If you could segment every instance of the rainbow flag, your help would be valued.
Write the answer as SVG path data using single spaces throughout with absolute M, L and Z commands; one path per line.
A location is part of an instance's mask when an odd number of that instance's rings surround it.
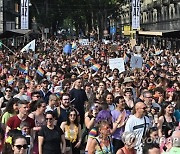
M 0 62 L 0 70 L 2 70 L 3 66 Z
M 27 83 L 33 80 L 27 75 L 25 79 L 25 83 Z
M 150 69 L 153 65 L 149 60 L 147 63 L 150 67 Z
M 13 84 L 14 80 L 15 79 L 11 76 L 6 80 L 8 81 L 8 85 L 9 85 Z
M 98 71 L 101 67 L 101 65 L 99 64 L 95 64 L 89 68 L 93 69 L 91 70 Z
M 71 66 L 76 67 L 80 65 L 78 62 L 75 62 L 71 63 Z
M 91 59 L 91 56 L 89 54 L 84 56 L 84 60 L 87 61 Z
M 44 70 L 40 67 L 38 67 L 37 71 L 35 72 L 41 76 L 44 76 L 44 72 L 45 74 Z
M 20 64 L 19 67 L 19 71 L 23 73 L 26 71 L 26 66 L 22 64 Z
M 64 92 L 62 91 L 64 90 L 59 91 L 61 92 L 55 93 L 58 98 L 60 98 Z

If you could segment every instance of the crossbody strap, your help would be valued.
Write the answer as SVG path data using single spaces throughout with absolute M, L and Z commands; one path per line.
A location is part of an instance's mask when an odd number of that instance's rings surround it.
M 146 132 L 146 118 L 144 116 L 144 123 L 145 127 L 144 125 L 143 137 L 144 139 Z

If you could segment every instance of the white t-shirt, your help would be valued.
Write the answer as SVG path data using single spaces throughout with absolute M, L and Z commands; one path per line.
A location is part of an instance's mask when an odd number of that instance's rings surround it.
M 138 149 L 141 144 L 142 139 L 144 130 L 145 122 L 145 118 L 146 120 L 146 131 L 148 130 L 151 124 L 150 125 L 150 121 L 148 117 L 138 118 L 134 115 L 132 115 L 127 121 L 126 125 L 125 126 L 125 132 L 134 132 L 136 136 L 136 140 L 135 149 L 138 150 Z

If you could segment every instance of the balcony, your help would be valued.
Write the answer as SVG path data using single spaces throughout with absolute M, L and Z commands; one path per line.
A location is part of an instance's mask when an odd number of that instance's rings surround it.
M 149 4 L 147 4 L 147 9 L 149 10 L 153 10 L 153 3 Z
M 174 3 L 175 4 L 179 2 L 180 2 L 180 0 L 170 0 L 170 3 Z
M 162 0 L 162 2 L 164 6 L 168 6 L 170 4 L 170 0 Z
M 153 6 L 156 10 L 157 9 L 161 8 L 161 1 L 155 1 L 153 2 Z

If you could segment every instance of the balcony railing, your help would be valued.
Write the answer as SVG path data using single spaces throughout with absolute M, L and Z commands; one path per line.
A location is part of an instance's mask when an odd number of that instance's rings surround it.
M 153 7 L 157 9 L 161 7 L 161 1 L 154 1 L 153 3 Z
M 180 0 L 170 0 L 170 3 L 176 3 L 180 2 Z
M 168 5 L 170 4 L 170 0 L 162 0 L 163 5 L 167 6 Z

